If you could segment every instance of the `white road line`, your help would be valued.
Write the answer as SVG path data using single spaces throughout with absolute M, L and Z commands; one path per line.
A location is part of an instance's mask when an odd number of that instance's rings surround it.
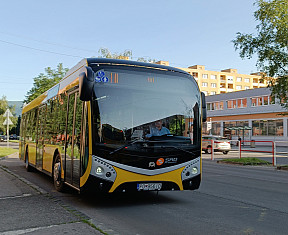
M 22 194 L 24 195 L 12 196 L 4 197 L 0 197 L 0 200 L 12 199 L 16 198 L 20 198 L 32 196 L 32 194 Z
M 32 232 L 44 229 L 48 229 L 54 227 L 56 227 L 62 225 L 62 224 L 58 225 L 52 225 L 41 227 L 31 228 L 19 230 L 13 230 L 4 232 L 0 233 L 0 235 L 19 235 Z M 79 223 L 81 222 L 77 222 L 75 223 Z

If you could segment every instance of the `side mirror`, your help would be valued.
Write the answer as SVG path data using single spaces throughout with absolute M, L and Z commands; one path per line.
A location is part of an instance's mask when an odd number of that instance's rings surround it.
M 88 101 L 92 99 L 93 89 L 94 85 L 94 81 L 95 75 L 91 67 L 85 67 L 85 71 L 80 74 L 79 75 L 79 90 L 80 100 L 83 101 Z
M 205 95 L 202 91 L 201 93 L 201 98 L 202 112 L 202 122 L 206 122 L 207 120 L 207 115 L 206 102 Z

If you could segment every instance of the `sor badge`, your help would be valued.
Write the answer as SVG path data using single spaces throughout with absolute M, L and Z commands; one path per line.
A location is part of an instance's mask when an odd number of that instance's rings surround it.
M 96 75 L 95 80 L 95 82 L 99 83 L 100 82 L 106 83 L 110 80 L 105 76 L 105 72 L 103 70 L 99 70 Z
M 164 159 L 163 158 L 159 158 L 156 162 L 157 165 L 159 166 L 163 164 L 164 163 Z

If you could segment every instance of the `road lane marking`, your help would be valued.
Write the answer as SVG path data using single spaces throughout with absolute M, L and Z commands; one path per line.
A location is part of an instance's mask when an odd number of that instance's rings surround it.
M 18 198 L 22 198 L 32 196 L 32 194 L 22 194 L 24 195 L 10 196 L 4 197 L 0 197 L 0 200 L 13 199 Z

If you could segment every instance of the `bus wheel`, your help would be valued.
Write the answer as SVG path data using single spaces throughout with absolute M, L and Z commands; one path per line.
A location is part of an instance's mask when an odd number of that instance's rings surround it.
M 61 179 L 61 160 L 59 154 L 57 154 L 57 156 L 55 158 L 53 165 L 53 176 L 54 186 L 57 191 L 62 192 L 64 188 L 64 183 Z
M 27 172 L 31 172 L 32 170 L 32 168 L 29 164 L 29 162 L 28 149 L 27 147 L 25 154 L 25 167 Z
M 223 154 L 226 154 L 224 155 L 228 154 L 229 151 L 223 151 Z

